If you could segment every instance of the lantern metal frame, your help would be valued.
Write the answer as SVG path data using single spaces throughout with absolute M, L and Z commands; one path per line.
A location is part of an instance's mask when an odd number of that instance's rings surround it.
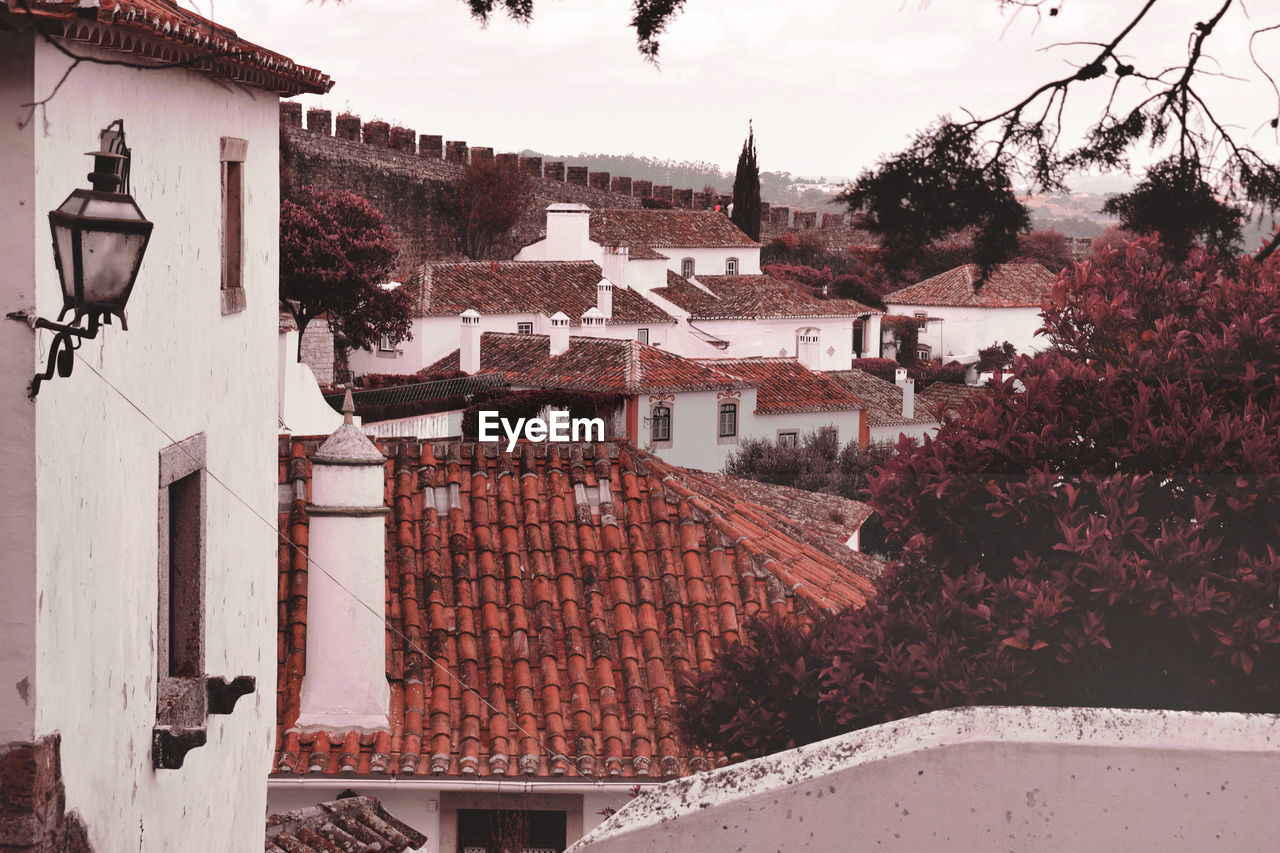
M 74 365 L 74 353 L 84 340 L 95 338 L 102 325 L 110 325 L 113 317 L 119 318 L 122 330 L 128 330 L 125 309 L 148 245 L 153 226 L 144 216 L 129 192 L 131 152 L 126 143 L 123 120 L 117 119 L 101 132 L 100 150 L 85 153 L 94 157 L 94 170 L 88 176 L 92 189 L 75 189 L 59 207 L 49 213 L 55 261 L 63 294 L 63 305 L 56 322 L 37 317 L 34 327 L 55 331 L 45 372 L 34 375 L 28 396 L 35 398 L 42 382 L 55 376 L 69 377 Z M 123 286 L 113 298 L 105 301 L 92 301 L 85 297 L 83 238 L 86 232 L 141 236 L 142 242 Z M 135 218 L 87 216 L 83 212 L 95 204 L 130 206 Z M 58 233 L 60 228 L 70 232 L 70 258 L 64 258 L 59 249 Z M 69 324 L 62 322 L 69 312 L 73 316 Z

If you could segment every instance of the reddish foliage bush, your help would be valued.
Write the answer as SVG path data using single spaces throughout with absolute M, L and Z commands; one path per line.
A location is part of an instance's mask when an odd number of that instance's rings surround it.
M 1277 712 L 1280 706 L 1280 419 L 1280 265 L 1244 262 L 1229 276 L 1211 256 L 1198 252 L 1176 267 L 1148 240 L 1079 267 L 1059 282 L 1045 319 L 1053 349 L 1017 361 L 1020 390 L 1011 381 L 996 384 L 963 422 L 947 418 L 935 439 L 916 447 L 905 441 L 872 485 L 873 501 L 904 556 L 880 578 L 877 595 L 861 610 L 820 617 L 805 640 L 776 654 L 730 649 L 685 698 L 684 727 L 691 742 L 737 754 L 759 754 L 810 738 L 953 705 L 1021 703 Z M 774 690 L 769 680 L 799 660 L 822 673 Z M 799 704 L 816 724 L 792 728 L 787 718 Z
M 458 251 L 472 259 L 484 259 L 498 240 L 512 229 L 533 199 L 533 187 L 531 175 L 517 163 L 510 163 L 491 158 L 483 160 L 472 160 L 458 177 L 443 192 L 440 199 L 440 211 L 447 228 L 452 232 Z
M 760 266 L 762 272 L 775 278 L 808 288 L 812 292 L 819 292 L 832 281 L 832 271 L 828 268 L 819 269 L 814 267 L 801 264 L 774 263 Z
M 899 365 L 906 367 L 914 365 L 918 357 L 917 350 L 919 331 L 919 324 L 916 318 L 902 315 L 892 315 L 886 314 L 881 319 L 881 330 L 892 332 L 896 341 L 896 360 Z
M 910 376 L 915 380 L 915 391 L 921 391 L 936 382 L 961 383 L 965 381 L 965 368 L 959 361 L 952 361 L 945 364 L 931 361 L 917 361 L 908 371 Z
M 853 360 L 852 367 L 861 370 L 888 382 L 894 382 L 896 373 L 900 366 L 895 360 L 884 358 L 862 358 Z

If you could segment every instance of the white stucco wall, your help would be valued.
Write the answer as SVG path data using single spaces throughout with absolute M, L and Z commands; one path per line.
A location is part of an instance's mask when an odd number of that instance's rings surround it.
M 1272 806 L 1280 794 L 1280 720 L 1277 716 L 1098 709 L 970 708 L 939 712 L 879 726 L 664 785 L 628 806 L 571 849 L 571 853 L 625 853 L 656 850 L 825 851 L 856 849 L 895 851 L 1035 851 L 1045 853 L 1112 850 L 1199 853 L 1273 850 L 1280 827 L 1280 812 Z
M 707 248 L 670 247 L 653 246 L 654 250 L 668 257 L 667 268 L 678 274 L 683 274 L 682 261 L 687 258 L 694 259 L 694 277 L 701 275 L 727 275 L 726 261 L 731 258 L 738 258 L 738 275 L 760 275 L 760 247 Z
M 797 338 L 801 330 L 815 328 L 819 330 L 819 370 L 849 370 L 853 359 L 853 317 L 843 318 L 814 318 L 693 320 L 693 325 L 699 329 L 729 343 L 728 349 L 714 351 L 714 355 L 708 356 L 706 343 L 692 334 L 683 324 L 678 329 L 680 334 L 672 336 L 669 347 L 673 352 L 690 357 L 715 357 L 733 358 L 797 356 Z
M 6 407 L 25 406 L 34 411 L 38 525 L 35 532 L 38 598 L 35 734 L 61 733 L 67 808 L 80 812 L 95 850 L 187 850 L 216 838 L 227 849 L 260 849 L 275 705 L 277 333 L 278 329 L 278 97 L 189 72 L 81 65 L 34 120 L 34 194 L 23 212 L 34 220 L 35 303 L 41 316 L 54 318 L 62 306 L 45 215 L 84 181 L 101 128 L 122 117 L 133 154 L 133 195 L 155 228 L 129 307 L 129 332 L 113 325 L 78 351 L 74 375 L 48 381 L 33 404 L 18 386 L 5 385 Z M 156 720 L 158 455 L 162 448 L 200 432 L 207 436 L 207 469 L 249 503 L 249 509 L 210 478 L 207 485 L 206 672 L 216 676 L 256 675 L 257 692 L 240 700 L 233 714 L 208 718 L 208 745 L 189 752 L 182 770 L 153 770 L 150 735 Z M 247 311 L 223 317 L 220 302 L 220 142 L 222 136 L 246 139 L 244 255 Z M 34 91 L 42 96 L 53 91 L 69 60 L 41 42 L 34 61 Z M 29 332 L 22 372 L 40 369 L 52 335 Z M 168 438 L 88 369 L 92 365 L 172 437 Z M 7 88 L 2 106 L 6 128 L 24 112 Z
M 31 377 L 32 332 L 26 323 L 0 319 L 0 387 L 4 402 L 0 409 L 0 472 L 0 541 L 4 546 L 4 593 L 0 597 L 0 744 L 33 740 L 38 686 L 35 682 L 35 644 L 37 601 L 36 554 L 36 491 L 35 408 L 25 401 L 26 386 Z M 6 211 L 4 228 L 0 228 L 0 257 L 4 258 L 5 275 L 0 282 L 3 314 L 34 307 L 35 259 L 33 253 L 39 227 L 45 229 L 39 238 L 47 242 L 48 227 L 35 209 L 35 122 L 19 128 L 18 105 L 36 100 L 33 85 L 33 39 L 30 33 L 0 33 L 0 103 L 5 121 L 0 122 L 0 209 Z
M 869 441 L 874 444 L 879 443 L 896 444 L 903 435 L 922 441 L 925 436 L 935 434 L 938 428 L 939 423 L 917 424 L 897 426 L 873 426 L 869 428 Z M 917 405 L 921 404 L 917 400 Z
M 1012 343 L 1020 354 L 1036 353 L 1048 345 L 1047 339 L 1034 334 L 1042 324 L 1039 308 L 987 308 L 916 306 L 904 304 L 888 303 L 888 314 L 912 316 L 918 312 L 925 312 L 931 318 L 940 318 L 931 322 L 918 335 L 919 342 L 931 346 L 931 356 L 941 356 L 943 361 L 959 360 L 963 363 L 977 361 L 977 350 L 1006 341 Z
M 336 411 L 325 401 L 311 367 L 307 364 L 296 360 L 298 334 L 296 329 L 280 333 L 278 340 L 279 386 L 279 405 L 278 414 L 281 430 L 297 435 L 327 435 L 343 423 L 343 416 Z

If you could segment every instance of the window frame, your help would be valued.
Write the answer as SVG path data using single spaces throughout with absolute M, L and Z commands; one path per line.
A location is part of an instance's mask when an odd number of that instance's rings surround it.
M 516 323 L 517 328 L 516 331 L 517 334 L 533 334 L 534 330 L 534 324 L 530 321 L 521 321 Z
M 395 353 L 397 350 L 396 345 L 390 342 L 390 336 L 384 334 L 379 337 L 377 348 L 380 353 Z
M 799 430 L 778 430 L 776 437 L 776 444 L 780 447 L 797 447 L 799 444 Z
M 219 219 L 221 276 L 220 283 L 221 313 L 225 315 L 242 312 L 246 307 L 245 286 L 245 208 L 246 194 L 244 166 L 247 156 L 247 140 L 223 136 L 220 141 L 221 214 Z
M 731 257 L 726 259 L 725 268 L 725 275 L 738 275 L 739 265 L 739 259 L 736 257 Z
M 650 441 L 654 444 L 670 444 L 673 439 L 672 420 L 673 416 L 672 407 L 669 403 L 657 403 L 650 410 Z M 659 425 L 665 423 L 665 434 L 659 435 Z
M 681 259 L 681 278 L 688 279 L 694 277 L 696 269 L 695 259 L 690 257 L 686 257 Z
M 650 332 L 649 328 L 637 328 L 637 342 L 648 345 L 650 342 Z
M 928 323 L 928 312 L 914 312 L 914 317 L 918 330 L 926 330 Z
M 718 404 L 717 433 L 718 439 L 736 439 L 738 435 L 738 403 L 733 401 L 728 402 L 722 401 Z M 726 416 L 732 419 L 729 431 L 726 431 Z

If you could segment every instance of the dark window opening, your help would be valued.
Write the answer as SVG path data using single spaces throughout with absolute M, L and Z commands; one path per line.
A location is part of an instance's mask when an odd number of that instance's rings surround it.
M 161 649 L 167 660 L 167 674 L 171 677 L 195 678 L 203 674 L 203 619 L 198 615 L 203 608 L 203 522 L 201 509 L 203 485 L 201 472 L 197 471 L 179 479 L 168 486 L 169 508 L 167 578 L 168 582 L 167 611 L 159 615 L 167 622 L 168 649 Z
M 682 270 L 681 274 L 683 278 L 689 279 L 694 275 L 695 263 L 692 258 L 687 258 L 682 260 L 681 265 Z
M 565 811 L 521 810 L 485 810 L 459 809 L 457 813 L 458 839 L 458 853 L 562 853 L 566 846 L 567 817 Z
M 737 404 L 733 403 L 720 404 L 719 413 L 719 437 L 724 438 L 737 436 Z
M 651 431 L 651 441 L 671 441 L 671 408 L 666 406 L 657 406 L 652 410 Z

